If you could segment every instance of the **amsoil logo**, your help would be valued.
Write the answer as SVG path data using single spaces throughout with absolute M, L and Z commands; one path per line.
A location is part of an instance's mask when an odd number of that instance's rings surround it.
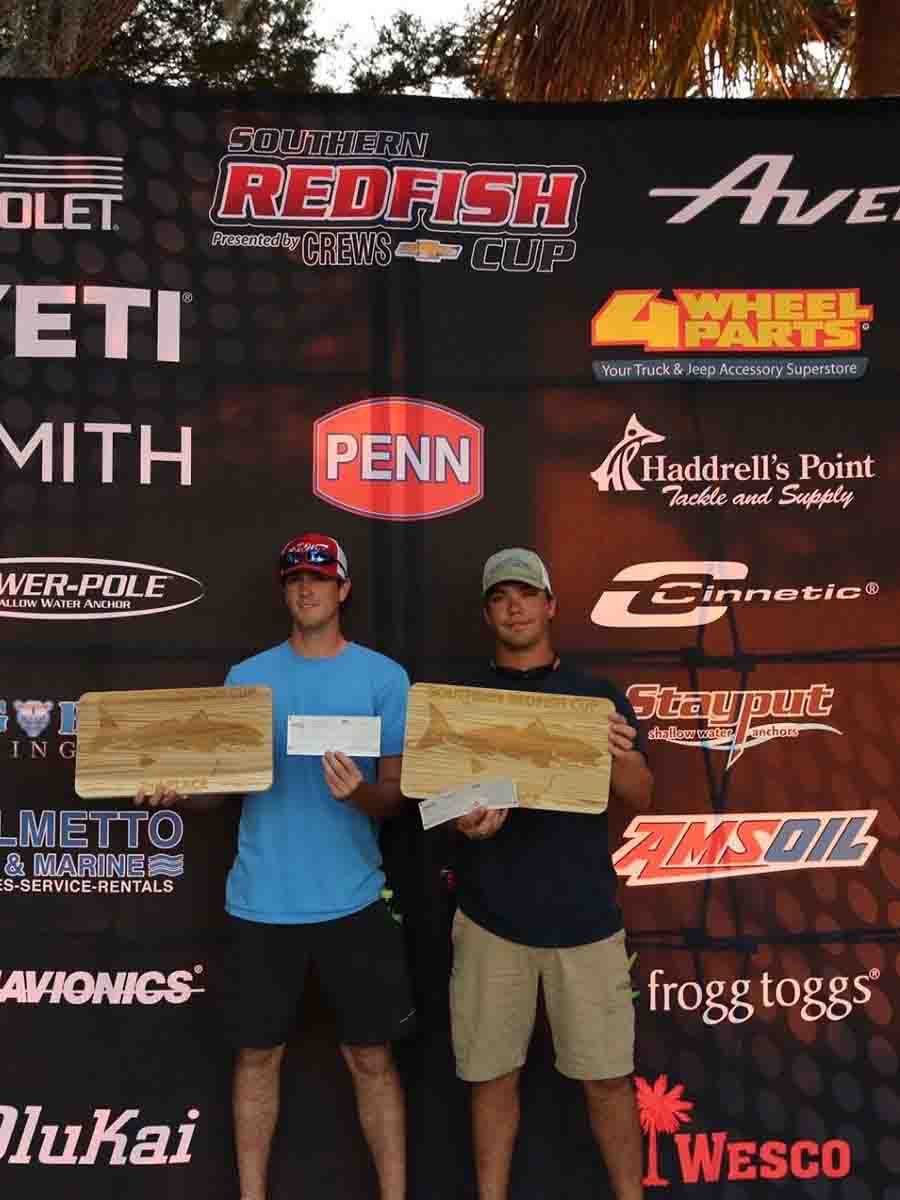
M 77 701 L 68 700 L 60 701 L 45 699 L 15 699 L 10 702 L 0 699 L 0 734 L 13 734 L 4 744 L 9 747 L 8 758 L 16 760 L 46 760 L 51 747 L 59 757 L 72 760 L 75 756 L 75 737 L 77 730 Z
M 849 507 L 857 495 L 853 484 L 876 477 L 874 456 L 853 457 L 838 449 L 824 456 L 810 451 L 794 453 L 783 460 L 776 452 L 759 452 L 737 460 L 726 459 L 717 454 L 681 458 L 652 449 L 667 441 L 665 435 L 645 427 L 634 412 L 627 422 L 622 436 L 591 475 L 600 492 L 637 492 L 655 488 L 665 497 L 668 507 L 798 507 L 810 512 Z
M 880 980 L 881 970 L 875 966 L 869 972 L 852 977 L 836 975 L 825 977 L 805 976 L 801 980 L 790 977 L 776 978 L 764 970 L 758 979 L 742 978 L 727 980 L 687 980 L 671 982 L 665 980 L 665 970 L 656 968 L 650 972 L 648 984 L 648 1005 L 651 1012 L 670 1012 L 674 1010 L 699 1014 L 704 1025 L 742 1024 L 751 1019 L 758 1010 L 777 1009 L 797 1013 L 804 1023 L 815 1023 L 821 1020 L 832 1022 L 844 1020 L 859 1006 L 863 1006 L 873 997 L 871 983 Z
M 641 1076 L 635 1076 L 636 1096 L 641 1127 L 647 1138 L 647 1172 L 642 1181 L 645 1187 L 670 1187 L 675 1166 L 682 1183 L 692 1184 L 728 1181 L 771 1181 L 789 1178 L 800 1180 L 845 1178 L 853 1167 L 850 1143 L 839 1138 L 819 1142 L 805 1138 L 789 1142 L 778 1140 L 757 1141 L 732 1139 L 726 1130 L 707 1133 L 685 1133 L 678 1130 L 692 1123 L 693 1102 L 685 1099 L 683 1085 L 669 1086 L 668 1076 L 662 1074 L 651 1084 Z M 672 1135 L 676 1156 L 671 1168 L 660 1161 L 659 1134 Z
M 703 562 L 663 561 L 637 564 L 620 570 L 612 581 L 619 588 L 609 588 L 601 594 L 591 613 L 592 623 L 609 628 L 686 628 L 706 625 L 721 619 L 732 605 L 807 602 L 846 602 L 877 595 L 881 588 L 875 580 L 862 585 L 827 584 L 779 587 L 744 587 L 749 571 L 748 564 L 734 561 Z
M 786 154 L 752 155 L 708 187 L 655 187 L 648 194 L 656 198 L 689 199 L 688 203 L 677 208 L 667 219 L 668 225 L 689 223 L 714 206 L 725 201 L 739 201 L 739 224 L 757 225 L 773 215 L 777 224 L 792 227 L 810 227 L 832 214 L 839 214 L 847 225 L 868 225 L 897 220 L 900 212 L 896 207 L 899 186 L 851 188 L 843 187 L 824 193 L 820 191 L 813 193 L 810 189 L 784 186 L 796 156 Z
M 801 689 L 764 689 L 688 691 L 657 684 L 635 684 L 628 688 L 627 695 L 639 720 L 661 720 L 681 723 L 650 729 L 649 740 L 727 753 L 725 769 L 730 769 L 747 750 L 775 739 L 799 737 L 803 733 L 817 731 L 841 735 L 841 731 L 817 718 L 826 718 L 831 714 L 834 689 L 821 682 Z
M 827 812 L 707 815 L 635 817 L 624 831 L 625 842 L 611 857 L 618 875 L 626 878 L 628 887 L 688 882 L 807 869 L 859 867 L 866 863 L 879 840 L 867 833 L 877 815 L 877 810 L 848 810 Z
M 191 970 L 176 970 L 167 974 L 154 970 L 141 972 L 133 971 L 106 972 L 42 970 L 15 970 L 0 972 L 0 1004 L 11 1003 L 26 1005 L 100 1005 L 123 1006 L 133 1005 L 150 1006 L 162 1003 L 177 1005 L 186 1004 L 193 995 L 205 993 L 205 987 L 193 986 L 204 974 L 204 967 L 200 963 Z
M 109 1108 L 94 1108 L 92 1123 L 74 1124 L 61 1117 L 42 1123 L 43 1105 L 28 1105 L 21 1109 L 15 1106 L 0 1104 L 0 1162 L 18 1166 L 37 1164 L 52 1166 L 169 1166 L 191 1163 L 191 1147 L 201 1110 L 193 1107 L 186 1111 L 187 1120 L 174 1127 L 169 1124 L 141 1124 L 141 1108 L 129 1108 L 116 1112 Z
M 111 286 L 63 284 L 20 284 L 0 283 L 0 329 L 6 328 L 14 357 L 72 359 L 84 354 L 85 348 L 103 358 L 114 360 L 138 357 L 132 353 L 137 328 L 150 335 L 143 359 L 159 362 L 179 362 L 181 349 L 181 305 L 191 301 L 192 294 L 175 291 Z M 101 327 L 92 341 L 90 329 L 101 313 Z M 140 314 L 132 321 L 133 312 Z
M 146 616 L 167 612 L 196 603 L 206 594 L 203 584 L 193 577 L 171 569 L 147 564 L 107 559 L 23 557 L 0 559 L 0 618 L 40 620 L 89 620 Z
M 0 158 L 0 229 L 47 231 L 108 231 L 113 228 L 112 205 L 123 201 L 123 157 L 104 155 L 42 155 L 2 154 Z
M 158 810 L 151 813 L 133 808 L 120 810 L 21 810 L 5 818 L 0 812 L 0 893 L 107 894 L 170 894 L 174 889 L 174 879 L 184 874 L 184 853 L 178 852 L 184 838 L 183 818 L 173 810 Z M 110 849 L 114 844 L 125 849 Z
M 580 166 L 533 164 L 476 164 L 427 158 L 430 134 L 376 130 L 323 131 L 235 127 L 230 131 L 227 155 L 222 159 L 209 219 L 221 228 L 254 227 L 263 232 L 248 234 L 213 233 L 213 246 L 282 248 L 297 254 L 305 266 L 389 265 L 396 253 L 429 262 L 459 256 L 458 243 L 441 243 L 441 235 L 477 234 L 468 258 L 475 270 L 548 273 L 576 256 L 575 232 L 585 172 Z M 427 230 L 433 237 L 416 243 L 405 242 L 395 251 L 391 231 Z
M 405 521 L 433 518 L 456 512 L 482 499 L 484 486 L 484 431 L 481 425 L 462 414 L 438 404 L 404 397 L 384 397 L 364 401 L 339 409 L 315 421 L 313 493 L 330 504 L 362 516 Z

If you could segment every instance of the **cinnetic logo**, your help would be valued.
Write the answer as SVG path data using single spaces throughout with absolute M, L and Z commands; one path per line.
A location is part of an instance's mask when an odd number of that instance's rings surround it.
M 777 452 L 761 450 L 742 459 L 726 459 L 717 454 L 682 457 L 652 449 L 668 441 L 664 435 L 644 426 L 634 412 L 627 422 L 622 436 L 591 475 L 600 493 L 657 490 L 666 498 L 667 507 L 799 507 L 809 512 L 849 507 L 857 493 L 852 485 L 876 477 L 876 460 L 871 453 L 855 458 L 838 449 L 822 454 L 806 450 L 782 458 Z
M 42 1123 L 43 1105 L 27 1105 L 24 1109 L 0 1103 L 0 1162 L 18 1166 L 37 1164 L 56 1166 L 154 1166 L 186 1164 L 192 1160 L 191 1146 L 200 1112 L 195 1106 L 186 1111 L 187 1120 L 173 1129 L 172 1125 L 157 1123 L 134 1126 L 141 1118 L 141 1108 L 129 1108 L 116 1113 L 110 1108 L 94 1108 L 92 1123 L 74 1124 L 58 1119 Z
M 846 810 L 830 812 L 706 815 L 635 817 L 624 832 L 625 843 L 611 856 L 617 874 L 627 878 L 627 887 L 644 886 L 776 873 L 792 870 L 863 866 L 879 841 L 868 833 L 878 810 Z
M 107 155 L 46 155 L 0 154 L 0 229 L 48 231 L 112 230 L 112 205 L 122 202 L 124 181 L 123 157 Z
M 66 1005 L 136 1005 L 149 1006 L 163 1003 L 178 1005 L 188 1002 L 194 994 L 202 994 L 206 988 L 192 985 L 203 975 L 204 969 L 199 963 L 191 970 L 175 970 L 167 975 L 157 970 L 108 972 L 36 970 L 13 970 L 0 973 L 0 1003 Z
M 656 198 L 689 199 L 689 203 L 678 208 L 666 219 L 669 224 L 689 223 L 720 202 L 736 200 L 741 204 L 739 224 L 758 225 L 772 212 L 778 225 L 806 227 L 816 224 L 830 214 L 840 212 L 846 225 L 867 225 L 900 220 L 900 210 L 886 211 L 886 204 L 896 205 L 897 185 L 855 188 L 840 187 L 825 194 L 813 195 L 809 189 L 783 186 L 796 156 L 789 154 L 752 155 L 708 187 L 654 187 L 648 194 Z
M 69 557 L 23 557 L 0 559 L 0 618 L 40 620 L 89 620 L 145 616 L 167 612 L 196 603 L 206 594 L 203 584 L 192 576 L 167 568 L 126 561 Z
M 609 628 L 690 628 L 709 624 L 721 619 L 732 605 L 804 602 L 845 602 L 879 594 L 880 586 L 875 580 L 862 585 L 827 584 L 780 587 L 748 587 L 743 585 L 749 574 L 748 564 L 732 561 L 704 562 L 644 562 L 620 570 L 611 582 L 620 586 L 604 590 L 591 613 L 592 623 Z
M 641 1127 L 647 1138 L 647 1170 L 642 1182 L 645 1187 L 668 1187 L 675 1172 L 660 1160 L 659 1134 L 672 1134 L 676 1153 L 675 1165 L 681 1182 L 691 1184 L 727 1181 L 749 1181 L 840 1179 L 849 1175 L 852 1164 L 851 1146 L 847 1141 L 835 1138 L 819 1142 L 809 1139 L 788 1142 L 777 1140 L 733 1140 L 726 1131 L 692 1133 L 680 1132 L 682 1126 L 691 1124 L 694 1102 L 684 1099 L 684 1087 L 680 1083 L 670 1088 L 668 1077 L 662 1074 L 651 1084 L 643 1077 L 635 1076 L 636 1096 Z
M 831 714 L 834 689 L 822 682 L 805 688 L 687 691 L 657 684 L 634 684 L 626 691 L 639 721 L 660 720 L 674 723 L 649 730 L 649 740 L 726 753 L 725 770 L 730 769 L 747 750 L 775 739 L 799 737 L 803 733 L 817 731 L 841 735 L 841 730 L 820 720 Z

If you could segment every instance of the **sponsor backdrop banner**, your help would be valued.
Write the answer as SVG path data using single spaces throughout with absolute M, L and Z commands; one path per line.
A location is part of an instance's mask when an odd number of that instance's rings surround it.
M 638 1097 L 646 1144 L 646 1189 L 748 1200 L 768 1192 L 848 1200 L 900 1200 L 898 1053 L 898 608 L 900 303 L 895 276 L 900 184 L 883 151 L 900 128 L 898 102 L 510 107 L 458 102 L 218 95 L 97 84 L 0 84 L 0 574 L 0 928 L 0 1178 L 16 1199 L 47 1195 L 49 1171 L 67 1197 L 236 1195 L 228 1097 L 230 1061 L 217 1032 L 223 882 L 232 853 L 239 802 L 206 817 L 81 801 L 72 790 L 78 697 L 87 690 L 220 684 L 228 665 L 285 636 L 274 556 L 287 538 L 309 528 L 337 536 L 351 557 L 351 635 L 400 659 L 419 680 L 455 675 L 487 652 L 478 604 L 481 562 L 501 545 L 534 545 L 547 560 L 560 601 L 555 636 L 562 651 L 627 689 L 647 739 L 658 786 L 650 812 L 610 811 L 610 831 L 634 961 Z M 422 838 L 414 813 L 384 834 L 422 1007 L 422 1032 L 398 1052 L 410 1100 L 411 1195 L 432 1200 L 472 1193 L 465 1089 L 454 1080 L 448 1045 L 446 831 Z M 271 1195 L 375 1196 L 329 1014 L 312 986 L 287 1063 Z M 527 1068 L 512 1194 L 520 1200 L 609 1195 L 576 1085 L 557 1076 L 541 1021 Z

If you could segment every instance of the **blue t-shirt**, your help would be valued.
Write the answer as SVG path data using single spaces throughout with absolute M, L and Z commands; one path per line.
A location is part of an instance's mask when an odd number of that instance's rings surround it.
M 376 822 L 349 804 L 335 800 L 327 786 L 320 757 L 286 755 L 288 715 L 352 715 L 381 716 L 381 755 L 392 756 L 402 753 L 409 679 L 401 666 L 389 658 L 351 642 L 331 658 L 303 658 L 285 642 L 232 667 L 226 678 L 226 686 L 267 685 L 272 689 L 274 772 L 272 788 L 244 796 L 237 854 L 226 884 L 226 911 L 240 918 L 270 924 L 314 923 L 339 918 L 360 910 L 378 899 L 384 885 Z M 354 759 L 367 782 L 376 780 L 377 759 Z

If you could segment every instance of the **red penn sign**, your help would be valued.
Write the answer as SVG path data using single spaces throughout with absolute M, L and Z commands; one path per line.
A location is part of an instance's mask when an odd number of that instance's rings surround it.
M 314 422 L 314 495 L 334 506 L 362 516 L 397 521 L 423 520 L 446 515 L 478 502 L 483 496 L 483 426 L 462 414 L 435 403 L 403 397 L 378 397 L 343 407 Z
M 317 228 L 425 228 L 434 231 L 454 229 L 476 232 L 505 230 L 567 236 L 574 234 L 585 171 L 578 166 L 504 165 L 396 161 L 389 164 L 364 164 L 257 159 L 230 156 L 222 161 L 210 218 L 217 226 L 263 226 Z

